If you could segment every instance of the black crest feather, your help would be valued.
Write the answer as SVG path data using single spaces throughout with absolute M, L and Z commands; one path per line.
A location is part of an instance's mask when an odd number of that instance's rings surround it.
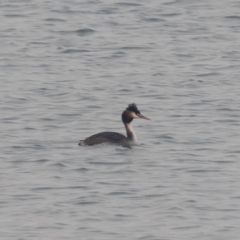
M 127 109 L 134 112 L 134 113 L 139 114 L 140 112 L 137 107 L 135 103 L 131 103 L 133 104 L 129 104 Z

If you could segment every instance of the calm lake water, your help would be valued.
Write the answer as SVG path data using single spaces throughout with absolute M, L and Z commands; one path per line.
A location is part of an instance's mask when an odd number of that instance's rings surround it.
M 118 240 L 122 239 L 139 240 L 191 240 L 195 239 L 218 240 L 238 240 L 240 235 L 240 84 L 239 80 L 240 64 L 240 3 L 236 0 L 217 1 L 161 0 L 139 1 L 91 0 L 87 1 L 75 0 L 58 1 L 48 0 L 1 0 L 0 5 L 1 16 L 0 33 L 1 46 L 0 51 L 0 131 L 1 135 L 0 154 L 0 238 L 8 240 L 44 239 Z M 78 147 L 78 141 L 101 131 L 115 131 L 126 134 L 120 115 L 130 102 L 135 102 L 143 115 L 150 117 L 152 121 L 134 120 L 133 125 L 138 137 L 138 144 L 132 149 L 126 149 L 119 146 L 105 144 L 92 147 Z

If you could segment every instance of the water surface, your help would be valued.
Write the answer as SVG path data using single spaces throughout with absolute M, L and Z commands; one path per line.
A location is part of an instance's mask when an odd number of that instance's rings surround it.
M 0 131 L 1 135 L 0 154 L 1 163 L 0 184 L 1 197 L 0 202 L 1 239 L 80 239 L 84 240 L 103 239 L 165 240 L 220 239 L 239 240 L 240 210 L 239 116 L 240 23 L 239 18 L 240 5 L 238 1 L 170 1 L 110 1 L 104 0 L 82 1 L 72 0 L 55 2 L 34 0 L 12 1 L 3 0 L 0 4 L 1 17 L 0 83 Z M 94 147 L 78 147 L 78 141 L 101 131 L 115 131 L 125 133 L 121 120 L 121 113 L 130 102 L 136 102 L 143 115 L 149 117 L 153 121 L 135 120 L 133 124 L 139 140 L 138 145 L 130 149 L 105 144 Z

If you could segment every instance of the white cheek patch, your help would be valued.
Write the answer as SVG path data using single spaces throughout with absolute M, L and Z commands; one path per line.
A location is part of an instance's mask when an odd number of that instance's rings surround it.
M 132 118 L 139 118 L 133 111 L 132 113 Z

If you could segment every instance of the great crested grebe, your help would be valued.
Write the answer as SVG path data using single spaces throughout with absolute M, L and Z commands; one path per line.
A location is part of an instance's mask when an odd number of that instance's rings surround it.
M 92 145 L 104 143 L 106 142 L 118 144 L 129 147 L 132 143 L 136 142 L 137 138 L 132 126 L 131 123 L 134 118 L 139 118 L 143 119 L 150 120 L 150 119 L 142 115 L 141 114 L 136 105 L 136 104 L 133 103 L 128 105 L 128 108 L 122 112 L 122 121 L 125 127 L 127 135 L 127 137 L 119 133 L 115 132 L 103 132 L 93 135 L 89 137 L 84 140 L 80 140 L 80 141 L 78 145 L 83 146 L 87 145 L 91 146 Z

